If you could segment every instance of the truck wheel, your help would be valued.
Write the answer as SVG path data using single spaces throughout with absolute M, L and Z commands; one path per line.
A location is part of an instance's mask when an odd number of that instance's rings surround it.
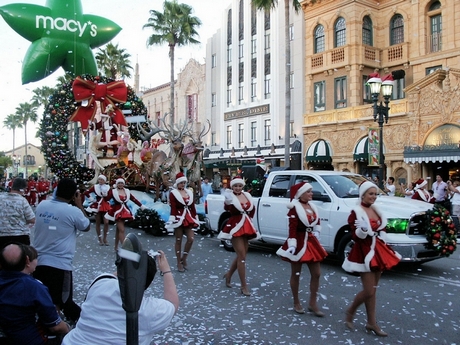
M 339 259 L 343 264 L 343 262 L 348 255 L 351 250 L 353 246 L 354 242 L 352 239 L 351 233 L 346 233 L 342 238 L 339 243 L 338 248 L 338 252 L 337 254 Z
M 223 246 L 226 251 L 234 252 L 234 247 L 233 249 L 232 241 L 230 240 L 221 240 L 221 242 Z M 219 230 L 222 231 L 225 226 L 226 226 L 227 222 L 227 220 L 226 220 L 224 221 L 223 221 L 221 226 Z

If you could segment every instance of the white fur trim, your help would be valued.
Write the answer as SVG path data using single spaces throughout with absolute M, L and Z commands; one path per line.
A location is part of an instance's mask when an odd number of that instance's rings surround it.
M 238 184 L 242 184 L 244 187 L 245 183 L 244 180 L 241 178 L 236 178 L 232 179 L 230 183 L 230 187 L 233 187 L 233 185 Z
M 298 189 L 294 197 L 296 199 L 300 198 L 300 196 L 309 190 L 313 188 L 311 184 L 307 183 L 305 183 L 302 187 Z
M 101 175 L 98 176 L 98 179 L 103 179 L 106 183 L 107 179 L 106 176 L 101 174 Z
M 377 187 L 374 183 L 369 181 L 366 181 L 360 185 L 359 188 L 359 198 L 358 203 L 360 203 L 362 199 L 363 196 L 368 189 L 373 188 L 377 188 Z
M 179 177 L 178 180 L 177 178 L 174 184 L 174 188 L 177 188 L 177 185 L 182 182 L 187 182 L 187 178 L 185 176 L 181 176 L 183 177 Z
M 424 180 L 421 184 L 417 184 L 416 187 L 418 189 L 427 185 L 427 180 Z
M 295 247 L 296 249 L 297 245 L 297 239 L 295 238 L 288 238 L 287 241 L 288 245 L 288 249 L 290 247 Z
M 125 180 L 123 178 L 119 178 L 117 179 L 115 184 L 121 183 L 125 184 Z

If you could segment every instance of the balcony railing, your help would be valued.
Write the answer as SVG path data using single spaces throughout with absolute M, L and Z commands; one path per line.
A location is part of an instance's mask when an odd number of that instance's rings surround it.
M 431 53 L 437 52 L 442 50 L 442 34 L 440 33 L 435 33 L 435 34 L 428 36 L 428 44 L 427 51 L 429 51 Z
M 394 45 L 387 48 L 382 51 L 382 66 L 388 67 L 409 61 L 409 43 L 403 43 Z

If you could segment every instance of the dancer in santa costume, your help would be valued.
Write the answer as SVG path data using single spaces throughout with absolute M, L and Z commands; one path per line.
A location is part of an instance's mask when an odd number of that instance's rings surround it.
M 133 196 L 129 189 L 125 188 L 125 180 L 122 178 L 118 178 L 114 189 L 110 189 L 108 195 L 104 198 L 108 202 L 113 201 L 113 205 L 110 210 L 106 213 L 104 217 L 109 220 L 114 221 L 116 224 L 115 243 L 114 248 L 117 252 L 119 243 L 123 243 L 125 239 L 125 222 L 134 219 L 134 216 L 128 206 L 128 202 L 131 201 L 138 205 L 143 211 L 146 207 Z
M 170 192 L 169 198 L 171 209 L 169 226 L 174 229 L 174 234 L 176 239 L 175 244 L 175 249 L 177 260 L 177 267 L 179 272 L 183 272 L 187 269 L 188 265 L 187 259 L 194 241 L 194 229 L 199 227 L 199 221 L 195 207 L 193 193 L 190 189 L 186 188 L 187 179 L 181 171 L 176 175 L 176 179 L 173 188 Z M 185 234 L 187 239 L 182 252 L 182 239 Z
M 95 216 L 96 224 L 95 225 L 98 242 L 100 246 L 104 245 L 108 246 L 107 236 L 109 231 L 109 220 L 105 216 L 106 212 L 110 210 L 111 206 L 109 202 L 104 199 L 108 196 L 110 188 L 106 183 L 107 179 L 106 176 L 101 174 L 98 177 L 97 181 L 98 183 L 94 185 L 89 189 L 84 192 L 84 197 L 90 198 L 92 193 L 96 194 L 95 195 L 95 199 L 86 209 L 87 214 L 94 214 Z M 101 234 L 101 223 L 103 223 L 103 231 Z

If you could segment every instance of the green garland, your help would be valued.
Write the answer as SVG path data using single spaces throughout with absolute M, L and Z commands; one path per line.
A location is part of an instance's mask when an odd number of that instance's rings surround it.
M 443 256 L 449 256 L 456 250 L 457 242 L 457 231 L 454 223 L 449 211 L 445 208 L 435 203 L 434 207 L 426 212 L 425 224 L 426 230 L 425 234 L 428 242 L 426 246 L 429 249 L 434 249 Z
M 49 101 L 45 108 L 44 114 L 40 124 L 39 133 L 42 144 L 41 151 L 43 152 L 47 165 L 55 175 L 61 178 L 74 178 L 79 183 L 93 179 L 95 174 L 95 170 L 84 166 L 76 160 L 71 148 L 68 143 L 69 137 L 68 131 L 69 119 L 74 112 L 82 103 L 75 102 L 72 87 L 74 80 L 57 86 L 54 94 L 49 97 Z M 127 85 L 128 90 L 127 101 L 122 104 L 115 104 L 118 108 L 131 113 L 124 116 L 126 117 L 147 114 L 147 110 L 141 99 L 136 95 L 134 89 Z M 83 75 L 81 78 L 95 82 L 106 84 L 115 80 L 101 76 Z M 136 123 L 130 123 L 128 128 L 131 138 L 136 141 L 140 139 Z M 148 124 L 145 122 L 140 125 L 145 129 L 148 129 Z M 73 129 L 77 134 L 80 128 Z

